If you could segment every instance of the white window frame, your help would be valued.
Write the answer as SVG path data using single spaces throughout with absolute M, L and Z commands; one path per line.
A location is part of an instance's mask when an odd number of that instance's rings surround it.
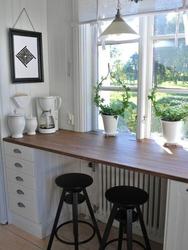
M 106 44 L 114 44 L 127 43 L 139 41 L 139 63 L 138 84 L 138 88 L 131 88 L 131 92 L 137 92 L 137 124 L 136 137 L 137 139 L 150 138 L 151 136 L 151 114 L 152 110 L 151 105 L 151 101 L 148 100 L 148 94 L 150 93 L 153 86 L 153 42 L 159 40 L 175 39 L 175 34 L 165 35 L 154 35 L 154 14 L 152 17 L 151 15 L 146 17 L 139 17 L 139 25 L 140 39 L 132 41 L 112 42 L 106 42 Z M 159 88 L 157 92 L 166 93 L 175 93 L 188 94 L 188 90 L 184 89 L 165 89 Z M 117 91 L 117 87 L 113 87 L 101 86 L 101 90 L 113 90 Z M 185 33 L 178 33 L 178 39 L 185 38 Z M 101 45 L 100 41 L 97 45 Z
M 108 42 L 110 41 L 106 41 L 106 45 L 117 44 L 133 43 L 138 42 L 139 50 L 138 48 L 139 54 L 139 62 L 138 83 L 138 87 L 131 88 L 131 92 L 137 92 L 137 122 L 136 137 L 137 139 L 141 139 L 146 138 L 147 134 L 146 133 L 147 129 L 146 128 L 147 124 L 146 119 L 147 115 L 146 113 L 147 109 L 146 105 L 147 91 L 146 85 L 147 87 L 147 76 L 146 78 L 147 64 L 148 59 L 147 56 L 147 45 L 143 50 L 143 44 L 147 43 L 148 38 L 147 37 L 148 33 L 146 32 L 147 24 L 147 17 L 140 17 L 139 20 L 139 24 L 140 38 L 132 41 L 124 41 L 118 42 L 114 41 Z M 102 86 L 100 90 L 113 91 L 119 91 L 119 88 L 115 87 L 106 86 Z M 100 43 L 99 41 L 97 45 L 101 45 L 101 41 Z M 98 69 L 96 73 L 98 76 Z
M 150 43 L 149 41 L 150 46 L 150 50 L 149 54 L 150 56 L 149 63 L 148 67 L 150 68 L 150 75 L 148 81 L 148 95 L 151 91 L 153 86 L 153 45 L 154 41 L 164 40 L 175 39 L 176 35 L 177 34 L 158 35 L 154 35 L 154 17 L 156 16 L 150 16 L 149 19 L 149 31 L 151 32 Z M 188 94 L 188 89 L 169 88 L 164 89 L 159 87 L 157 91 L 157 92 L 161 93 L 176 94 Z M 148 101 L 148 113 L 147 118 L 148 116 L 147 122 L 148 120 L 147 133 L 147 138 L 151 137 L 151 111 L 152 113 L 151 105 L 151 101 Z M 185 39 L 185 33 L 178 33 L 177 38 L 178 39 Z
M 97 129 L 97 123 L 98 111 L 96 107 L 94 106 L 93 101 L 94 94 L 93 87 L 96 83 L 98 78 L 98 66 L 97 53 L 93 53 L 97 50 L 97 43 L 93 43 L 93 38 L 95 37 L 97 42 L 96 26 L 85 25 L 80 27 L 72 27 L 75 29 L 73 34 L 74 38 L 74 70 L 73 75 L 75 84 L 74 91 L 75 124 L 75 131 L 84 132 Z M 154 20 L 154 16 L 139 17 L 140 32 L 139 45 L 139 63 L 138 84 L 138 88 L 132 88 L 131 92 L 137 92 L 137 128 L 136 135 L 137 139 L 150 138 L 151 126 L 151 101 L 148 101 L 148 95 L 152 88 L 153 64 L 153 41 L 163 39 L 175 39 L 175 34 L 173 35 L 153 36 Z M 158 92 L 188 94 L 188 90 L 176 89 L 159 89 Z M 183 33 L 178 34 L 178 38 L 186 38 Z M 102 90 L 107 90 L 107 87 L 102 87 Z M 87 71 L 87 76 L 84 75 Z M 112 90 L 113 86 L 109 88 Z

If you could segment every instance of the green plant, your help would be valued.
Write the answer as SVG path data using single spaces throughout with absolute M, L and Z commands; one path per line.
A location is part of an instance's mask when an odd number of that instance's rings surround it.
M 153 107 L 155 116 L 157 116 L 166 121 L 178 121 L 182 120 L 185 122 L 187 121 L 188 113 L 188 103 L 184 102 L 180 104 L 176 105 L 174 105 L 174 99 L 172 102 L 168 103 L 161 103 L 159 99 L 159 101 L 156 100 L 157 86 L 157 85 L 153 87 L 150 95 L 148 95 L 148 100 L 149 98 L 152 102 Z
M 97 82 L 97 86 L 94 86 L 95 95 L 94 98 L 94 103 L 99 109 L 99 114 L 106 115 L 111 115 L 115 118 L 117 119 L 118 116 L 120 116 L 124 117 L 124 113 L 125 109 L 129 106 L 129 100 L 130 96 L 129 94 L 130 88 L 125 85 L 119 78 L 117 79 L 116 79 L 112 76 L 111 75 L 111 79 L 115 80 L 120 87 L 121 91 L 122 89 L 124 90 L 122 94 L 122 100 L 119 101 L 121 102 L 117 109 L 111 107 L 111 106 L 104 104 L 105 100 L 100 96 L 100 92 L 103 81 L 106 80 L 110 72 L 109 72 L 107 76 L 103 78 L 103 76 L 98 84 Z

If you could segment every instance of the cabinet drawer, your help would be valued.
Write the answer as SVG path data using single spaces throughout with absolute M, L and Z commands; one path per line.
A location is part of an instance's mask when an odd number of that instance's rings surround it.
M 16 196 L 20 198 L 30 202 L 32 203 L 36 203 L 36 196 L 34 191 L 30 189 L 28 189 L 24 187 L 20 187 L 20 185 L 15 184 L 11 182 L 8 182 L 8 190 L 9 194 L 15 195 Z
M 17 197 L 9 194 L 9 207 L 11 211 L 36 223 L 38 222 L 37 219 L 37 215 L 36 208 L 35 204 L 33 204 Z
M 5 158 L 6 163 L 6 167 L 13 169 L 14 171 L 18 171 L 18 172 L 27 174 L 33 176 L 34 176 L 34 163 L 27 161 L 23 160 L 13 157 L 6 155 Z
M 26 175 L 22 173 L 12 170 L 8 168 L 6 169 L 7 171 L 7 177 L 8 181 L 12 182 L 20 186 L 23 186 L 30 189 L 35 190 L 35 181 L 34 177 Z
M 5 146 L 5 154 L 15 157 L 29 161 L 33 162 L 34 160 L 33 153 L 33 149 L 31 148 L 19 145 L 5 142 L 4 144 Z

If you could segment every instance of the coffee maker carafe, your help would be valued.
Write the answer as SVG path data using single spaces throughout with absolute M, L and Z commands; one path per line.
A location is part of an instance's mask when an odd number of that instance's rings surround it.
M 56 131 L 55 121 L 54 112 L 54 98 L 53 96 L 49 96 L 47 97 L 41 97 L 37 98 L 37 109 L 39 128 L 39 132 L 45 134 L 55 133 Z

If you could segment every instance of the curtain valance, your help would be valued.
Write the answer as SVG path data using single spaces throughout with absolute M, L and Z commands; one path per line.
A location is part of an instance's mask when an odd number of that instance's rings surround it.
M 78 9 L 78 16 L 79 22 L 87 22 L 96 20 L 97 18 L 100 19 L 112 18 L 115 16 L 116 12 L 117 4 L 117 0 L 74 0 L 72 1 L 77 1 Z M 156 12 L 174 10 L 181 9 L 186 6 L 185 5 L 185 0 L 144 0 L 137 3 L 133 1 L 127 0 L 121 0 L 121 12 L 122 16 L 124 16 L 132 14 L 140 14 L 152 12 Z

